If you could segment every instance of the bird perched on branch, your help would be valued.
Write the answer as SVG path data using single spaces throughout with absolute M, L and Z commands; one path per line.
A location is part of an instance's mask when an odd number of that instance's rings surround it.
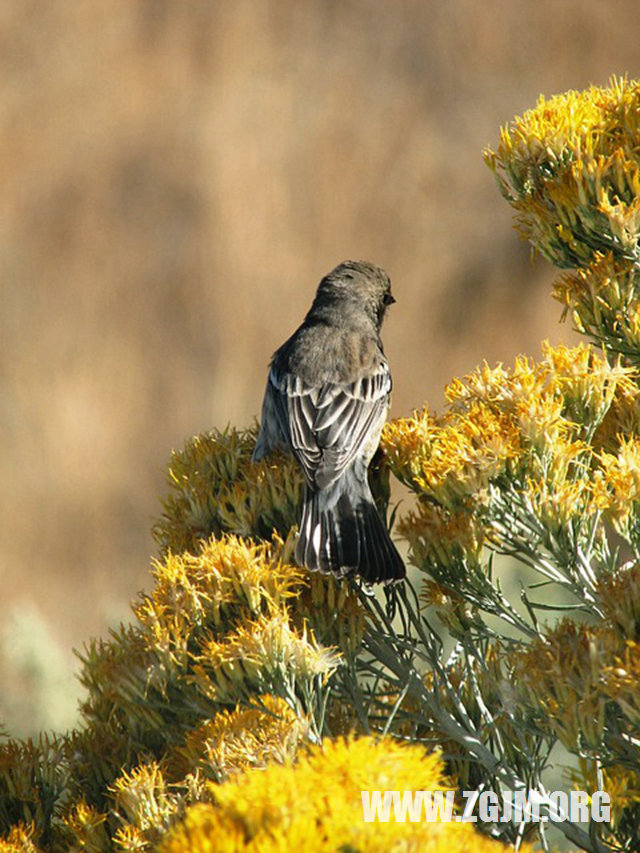
M 290 448 L 303 469 L 306 483 L 305 500 L 295 554 L 297 562 L 309 569 L 339 576 L 358 575 L 367 583 L 400 581 L 406 574 L 405 566 L 374 503 L 367 476 L 368 466 L 377 448 L 389 403 L 392 381 L 379 332 L 388 306 L 395 302 L 387 273 L 368 262 L 345 261 L 322 279 L 310 309 L 300 327 L 273 355 L 264 398 L 261 425 L 253 457 L 256 462 L 277 447 Z

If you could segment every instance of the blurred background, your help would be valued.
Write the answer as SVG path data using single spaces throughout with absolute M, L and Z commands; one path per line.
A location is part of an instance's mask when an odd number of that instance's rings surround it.
M 190 435 L 224 424 L 248 425 L 259 412 L 269 356 L 302 319 L 320 277 L 345 258 L 373 260 L 390 272 L 397 300 L 383 333 L 395 380 L 394 416 L 426 403 L 440 408 L 444 383 L 484 360 L 509 362 L 518 351 L 538 356 L 540 339 L 573 340 L 549 292 L 554 272 L 543 259 L 533 263 L 481 157 L 483 146 L 497 142 L 500 125 L 534 105 L 539 95 L 606 83 L 611 73 L 637 75 L 639 61 L 637 0 L 496 0 L 486 5 L 473 0 L 307 0 L 220 1 L 123 0 L 52 3 L 41 0 L 4 0 L 0 7 L 0 166 L 2 178 L 0 229 L 0 721 L 14 734 L 73 725 L 78 691 L 72 648 L 129 616 L 128 601 L 150 583 L 151 523 L 160 510 L 166 460 Z

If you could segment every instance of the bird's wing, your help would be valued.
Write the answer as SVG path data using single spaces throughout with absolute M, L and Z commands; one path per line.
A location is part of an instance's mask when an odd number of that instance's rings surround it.
M 270 376 L 267 381 L 263 402 L 260 428 L 252 455 L 252 461 L 257 462 L 275 450 L 289 448 L 291 443 L 288 428 L 282 421 L 279 411 L 280 407 L 279 402 L 280 395 L 274 386 Z
M 318 488 L 325 488 L 337 480 L 344 470 L 359 456 L 367 463 L 375 451 L 386 415 L 391 386 L 391 378 L 387 362 L 381 359 L 374 372 L 349 384 L 328 383 L 315 387 L 306 386 L 298 377 L 272 369 L 269 377 L 275 412 L 279 423 L 303 469 L 308 482 Z

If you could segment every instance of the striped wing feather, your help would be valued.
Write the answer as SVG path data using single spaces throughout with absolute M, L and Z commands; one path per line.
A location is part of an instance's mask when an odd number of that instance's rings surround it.
M 276 413 L 283 434 L 289 438 L 291 446 L 303 469 L 308 483 L 317 488 L 325 488 L 335 482 L 356 458 L 362 457 L 367 463 L 375 450 L 386 414 L 391 386 L 391 379 L 387 363 L 381 360 L 375 373 L 347 385 L 327 384 L 317 387 L 308 387 L 299 378 L 287 373 L 279 375 L 273 368 L 268 380 L 273 395 Z

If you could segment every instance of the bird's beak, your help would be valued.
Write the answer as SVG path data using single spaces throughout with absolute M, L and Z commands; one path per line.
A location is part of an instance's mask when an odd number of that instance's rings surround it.
M 393 304 L 397 301 L 396 300 L 391 294 L 392 293 L 387 293 L 386 295 L 385 293 L 383 300 L 384 304 L 388 306 Z

